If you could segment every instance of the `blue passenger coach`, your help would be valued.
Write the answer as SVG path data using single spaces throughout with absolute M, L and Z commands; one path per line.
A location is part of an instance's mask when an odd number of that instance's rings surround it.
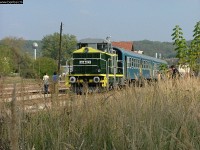
M 143 54 L 139 54 L 134 52 L 125 50 L 121 48 L 115 47 L 113 47 L 113 49 L 116 53 L 118 56 L 118 62 L 119 72 L 123 72 L 121 73 L 125 76 L 122 76 L 126 79 L 133 80 L 139 79 L 137 78 L 142 77 L 148 80 L 155 79 L 157 79 L 159 70 L 159 66 L 162 64 L 166 64 L 167 66 L 167 62 L 161 59 L 156 58 L 148 56 Z

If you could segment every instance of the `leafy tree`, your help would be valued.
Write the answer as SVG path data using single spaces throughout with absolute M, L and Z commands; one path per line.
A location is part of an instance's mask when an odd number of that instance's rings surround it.
M 175 50 L 177 53 L 176 57 L 179 58 L 179 62 L 177 62 L 181 65 L 185 65 L 187 63 L 188 57 L 187 59 L 188 53 L 188 47 L 185 39 L 184 39 L 182 30 L 177 24 L 173 30 L 174 31 L 172 35 L 173 38 L 171 39 L 175 41 L 174 42 L 173 45 L 175 46 Z
M 175 49 L 177 52 L 177 58 L 179 58 L 179 64 L 183 65 L 188 64 L 191 69 L 191 71 L 198 72 L 200 70 L 199 66 L 200 56 L 200 20 L 195 26 L 193 31 L 194 33 L 193 37 L 195 38 L 191 41 L 191 42 L 189 46 L 187 46 L 187 44 L 183 36 L 182 30 L 177 24 L 173 30 L 175 32 L 172 34 L 173 38 L 175 47 L 176 45 Z
M 12 63 L 13 65 L 12 58 L 11 60 L 8 54 L 9 50 L 8 47 L 0 45 L 0 67 L 1 65 L 0 70 L 0 76 L 4 75 L 2 76 L 4 76 L 9 74 L 12 70 Z
M 194 39 L 192 40 L 190 49 L 189 54 L 189 59 L 190 57 L 189 62 L 190 66 L 192 66 L 193 70 L 199 71 L 200 69 L 200 64 L 199 66 L 200 62 L 200 21 L 198 22 L 197 22 L 195 26 L 193 31 L 194 33 L 193 35 Z
M 7 37 L 3 39 L 2 38 L 0 45 L 1 43 L 1 47 L 5 48 L 4 53 L 4 57 L 8 57 L 11 61 L 10 60 L 10 64 L 12 67 L 13 72 L 19 72 L 19 67 L 20 69 L 19 65 L 21 60 L 20 61 L 21 57 L 19 56 L 21 56 L 20 52 L 21 48 L 22 47 L 24 42 L 22 38 L 11 37 Z
M 29 54 L 25 53 L 25 54 L 21 56 L 21 60 L 19 64 L 20 66 L 20 74 L 22 77 L 29 78 L 34 78 L 36 74 L 34 70 L 33 69 L 33 65 L 34 61 L 30 56 Z
M 161 64 L 159 67 L 159 71 L 165 73 L 168 71 L 168 67 L 167 64 Z
M 53 72 L 57 70 L 57 64 L 55 60 L 51 58 L 45 57 L 41 57 L 37 59 L 36 59 L 34 63 L 34 68 L 36 75 L 40 77 L 40 78 L 46 73 L 50 75 L 53 75 Z
M 42 55 L 45 57 L 49 57 L 53 59 L 58 60 L 59 45 L 60 41 L 60 35 L 59 33 L 55 33 L 50 35 L 45 36 L 42 40 Z M 73 50 L 77 48 L 76 47 L 77 41 L 75 36 L 73 35 L 66 34 L 62 35 L 61 53 L 61 63 L 64 64 L 65 64 L 65 61 L 70 57 Z
M 19 73 L 23 76 L 26 76 L 27 74 L 27 69 L 28 71 L 30 67 L 31 69 L 32 64 L 32 60 L 31 59 L 26 53 L 22 53 L 22 52 L 24 45 L 25 41 L 21 38 L 11 37 L 6 37 L 0 41 L 1 60 L 2 60 L 5 62 L 1 65 L 7 66 L 4 64 L 6 63 L 9 67 L 6 68 L 7 73 L 6 74 L 13 72 L 15 73 Z M 3 60 L 2 58 L 3 56 Z

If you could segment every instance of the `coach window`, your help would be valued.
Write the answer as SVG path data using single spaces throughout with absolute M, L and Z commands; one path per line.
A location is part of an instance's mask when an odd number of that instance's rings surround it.
M 130 68 L 131 64 L 131 58 L 129 57 L 127 57 L 127 68 Z
M 131 61 L 131 67 L 134 67 L 134 58 L 132 58 Z
M 136 66 L 136 61 L 137 60 L 133 59 L 134 63 L 133 61 L 134 65 L 134 69 Z
M 146 61 L 146 69 L 148 69 L 148 61 Z
M 137 69 L 138 65 L 138 61 L 139 60 L 135 59 L 135 66 Z
M 142 61 L 141 62 L 142 68 L 144 68 L 143 64 L 145 63 Z
M 130 67 L 132 67 L 132 58 L 130 58 Z
M 154 63 L 154 68 L 155 72 L 157 69 L 157 65 L 158 64 Z
M 147 61 L 147 69 L 149 69 L 149 61 Z
M 144 65 L 143 59 L 141 62 L 142 68 L 144 68 L 143 63 Z
M 142 68 L 145 68 L 145 61 L 142 61 Z
M 138 60 L 136 58 L 136 68 L 138 68 Z

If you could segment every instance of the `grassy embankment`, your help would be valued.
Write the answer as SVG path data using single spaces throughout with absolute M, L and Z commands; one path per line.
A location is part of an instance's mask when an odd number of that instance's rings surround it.
M 11 105 L 1 103 L 0 133 L 0 146 L 5 149 L 13 146 L 18 146 L 23 149 L 34 149 L 38 150 L 45 149 L 59 150 L 72 149 L 96 150 L 105 149 L 109 150 L 114 149 L 118 150 L 129 149 L 167 150 L 182 149 L 200 149 L 200 96 L 199 79 L 181 79 L 173 87 L 171 81 L 161 82 L 157 84 L 140 88 L 131 87 L 121 91 L 113 91 L 106 94 L 88 95 L 79 96 L 71 94 L 66 96 L 62 101 L 66 101 L 64 106 L 54 106 L 43 111 L 39 111 L 34 113 L 28 113 L 19 108 L 17 101 L 11 103 Z M 11 109 L 11 115 L 5 113 L 7 109 Z

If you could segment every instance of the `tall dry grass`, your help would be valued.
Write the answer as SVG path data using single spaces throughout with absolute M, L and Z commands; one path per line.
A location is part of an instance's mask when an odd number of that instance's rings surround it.
M 18 126 L 19 136 L 18 142 L 19 147 L 27 150 L 31 149 L 42 150 L 62 150 L 71 149 L 98 150 L 102 149 L 111 150 L 121 150 L 132 149 L 137 150 L 141 149 L 156 150 L 163 150 L 168 149 L 172 150 L 177 149 L 200 149 L 200 102 L 200 87 L 199 89 L 200 79 L 182 79 L 175 81 L 162 81 L 139 88 L 133 87 L 126 87 L 125 89 L 101 94 L 86 95 L 78 96 L 71 93 L 61 100 L 63 105 L 45 109 L 32 113 L 24 111 L 23 115 L 19 115 L 18 120 L 20 126 Z M 6 147 L 12 142 L 10 138 L 9 128 L 8 124 L 13 122 L 5 121 L 0 124 L 0 131 L 4 133 L 1 137 L 3 143 Z M 22 114 L 19 108 L 17 112 Z

